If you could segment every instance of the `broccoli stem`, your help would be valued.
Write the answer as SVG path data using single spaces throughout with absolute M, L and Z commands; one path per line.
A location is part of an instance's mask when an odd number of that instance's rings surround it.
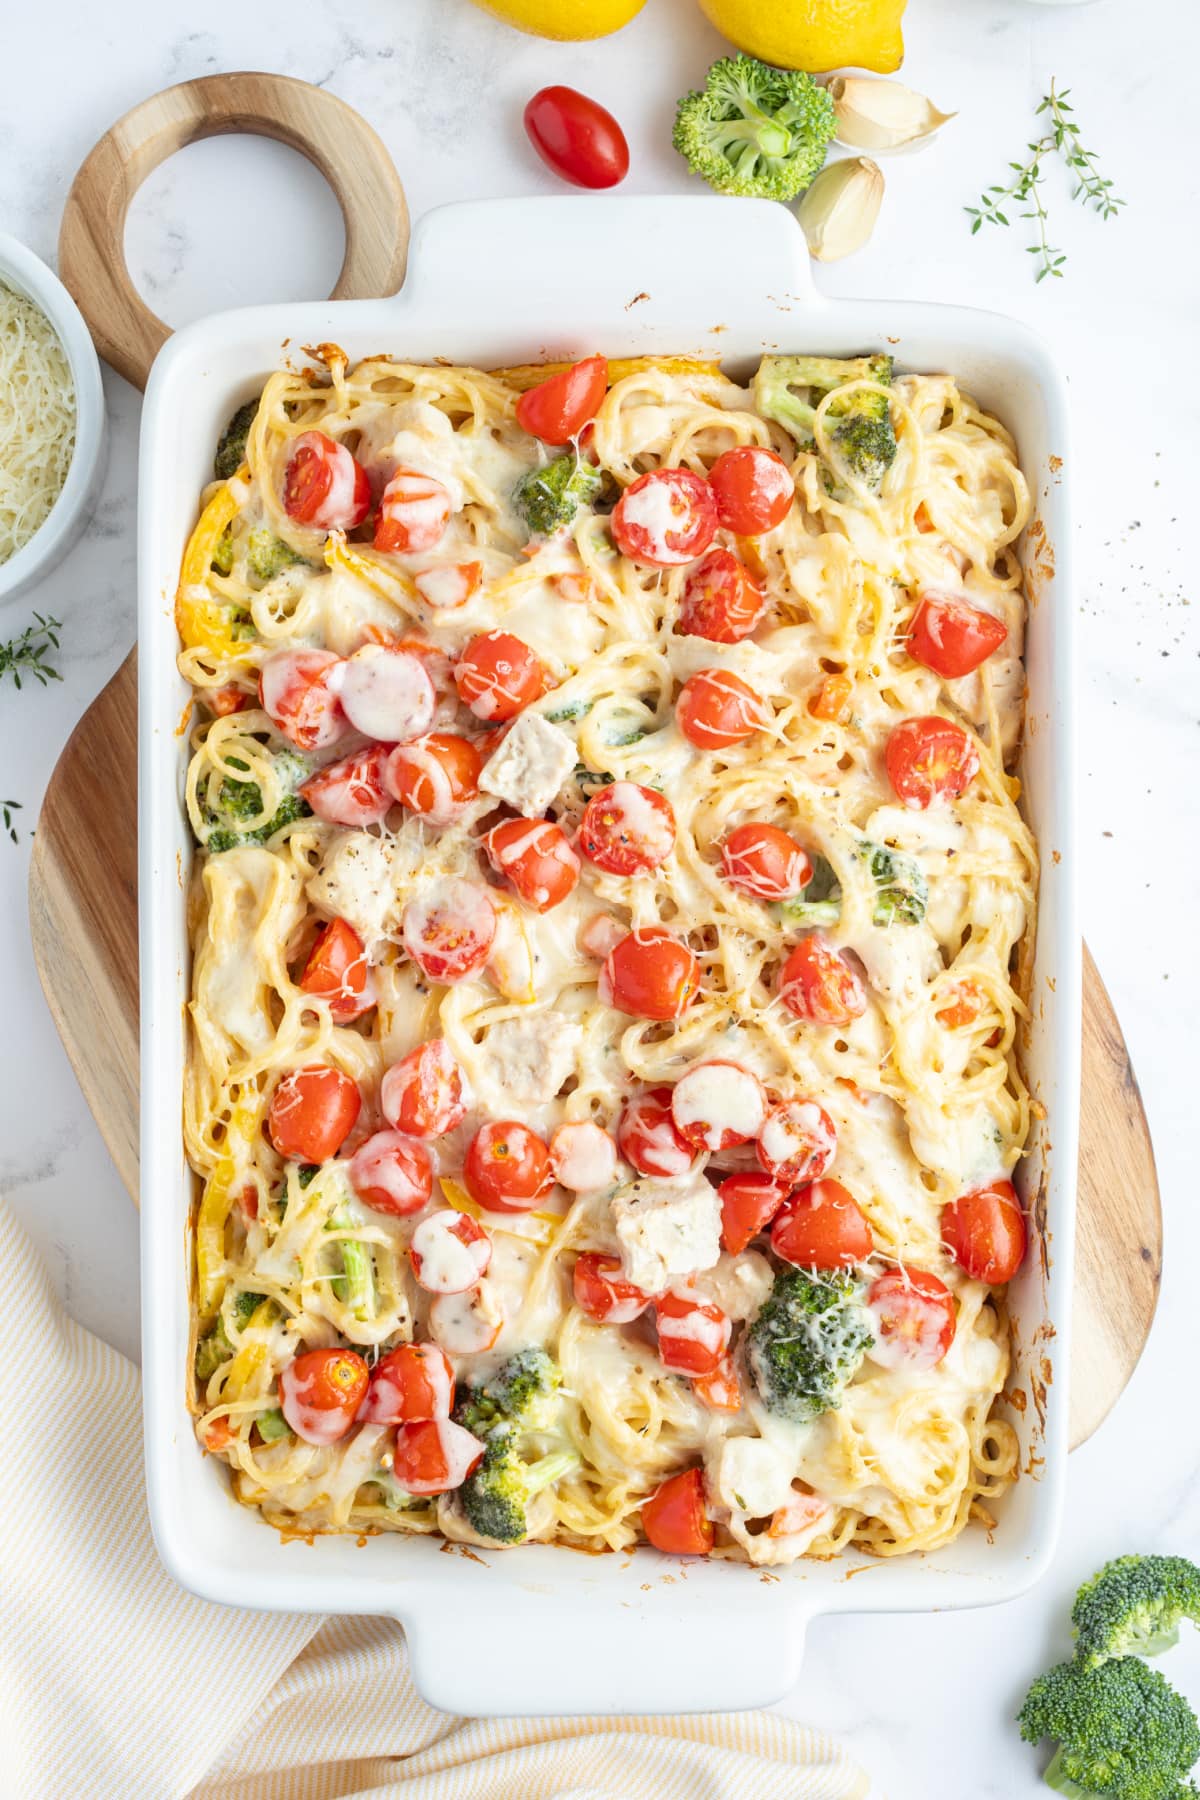
M 357 1318 L 365 1322 L 374 1316 L 374 1261 L 369 1249 L 359 1239 L 345 1238 L 339 1241 L 343 1275 L 334 1278 L 332 1285 L 336 1297 L 352 1310 Z M 348 1212 L 340 1211 L 331 1222 L 337 1228 L 349 1228 L 354 1224 Z
M 573 1453 L 559 1452 L 549 1454 L 535 1462 L 524 1466 L 524 1479 L 527 1496 L 531 1497 L 552 1485 L 579 1466 L 579 1457 Z

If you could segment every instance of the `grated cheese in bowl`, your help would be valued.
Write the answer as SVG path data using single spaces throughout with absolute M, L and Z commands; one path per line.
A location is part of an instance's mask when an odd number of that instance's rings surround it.
M 61 342 L 47 317 L 34 303 L 0 283 L 0 566 L 16 553 L 45 523 L 66 481 L 75 446 L 76 400 L 70 366 Z

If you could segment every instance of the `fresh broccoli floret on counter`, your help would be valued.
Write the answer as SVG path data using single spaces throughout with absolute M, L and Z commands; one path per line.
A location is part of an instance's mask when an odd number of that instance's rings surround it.
M 1136 1657 L 1122 1657 L 1090 1669 L 1075 1661 L 1059 1664 L 1034 1681 L 1018 1715 L 1021 1736 L 1031 1744 L 1050 1737 L 1060 1744 L 1043 1777 L 1050 1788 L 1059 1793 L 1077 1796 L 1103 1795 L 1115 1800 L 1181 1800 L 1197 1791 L 1187 1776 L 1200 1751 L 1200 1728 L 1189 1704 L 1159 1674 Z
M 597 466 L 570 451 L 528 472 L 514 486 L 512 499 L 532 535 L 547 537 L 571 524 L 582 507 L 592 504 L 603 484 L 603 473 Z
M 305 562 L 304 558 L 266 527 L 252 531 L 247 541 L 247 566 L 250 573 L 264 584 L 285 568 Z
M 553 1359 L 543 1349 L 531 1348 L 511 1356 L 491 1378 L 465 1393 L 454 1411 L 455 1420 L 485 1442 L 484 1460 L 457 1491 L 467 1522 L 482 1536 L 506 1543 L 520 1542 L 530 1533 L 530 1502 L 578 1464 L 574 1450 L 547 1448 L 546 1439 L 556 1431 L 561 1374 Z
M 232 416 L 220 437 L 214 459 L 214 472 L 218 479 L 226 480 L 235 475 L 245 460 L 246 439 L 257 413 L 259 402 L 257 397 L 243 404 Z
M 877 493 L 895 457 L 897 447 L 887 395 L 859 387 L 840 396 L 836 391 L 854 382 L 868 381 L 886 389 L 893 384 L 893 358 L 879 354 L 849 360 L 802 356 L 765 356 L 754 378 L 755 405 L 760 414 L 775 420 L 806 450 L 815 447 L 814 422 L 817 409 L 828 393 L 834 395 L 824 416 L 825 429 L 845 466 L 870 490 Z
M 929 887 L 916 858 L 863 838 L 855 853 L 868 865 L 875 888 L 872 922 L 879 927 L 922 923 L 925 915 Z M 831 926 L 837 922 L 841 912 L 842 890 L 827 859 L 816 857 L 811 878 L 801 895 L 779 903 L 779 915 L 786 923 L 807 929 Z
M 708 72 L 704 89 L 686 94 L 679 103 L 671 141 L 692 170 L 717 191 L 733 195 L 790 201 L 810 184 L 824 162 L 835 131 L 834 107 L 829 94 L 806 73 L 776 68 L 741 54 L 716 61 Z
M 863 1302 L 863 1286 L 848 1270 L 819 1275 L 798 1269 L 779 1271 L 770 1292 L 748 1328 L 746 1340 L 750 1372 L 766 1409 L 797 1422 L 806 1422 L 837 1406 L 874 1338 Z
M 1077 1660 L 1092 1668 L 1111 1658 L 1154 1655 L 1176 1644 L 1182 1617 L 1200 1625 L 1200 1567 L 1182 1556 L 1131 1554 L 1112 1560 L 1079 1589 L 1071 1614 L 1077 1641 Z
M 272 818 L 257 826 L 242 830 L 246 821 L 258 817 L 262 809 L 262 791 L 257 783 L 228 777 L 221 783 L 216 806 L 208 812 L 214 826 L 203 846 L 212 854 L 247 845 L 264 843 L 286 824 L 311 814 L 309 804 L 296 790 L 312 771 L 306 759 L 290 751 L 281 751 L 274 756 L 274 769 L 284 797 Z M 230 762 L 241 766 L 239 759 L 230 758 Z

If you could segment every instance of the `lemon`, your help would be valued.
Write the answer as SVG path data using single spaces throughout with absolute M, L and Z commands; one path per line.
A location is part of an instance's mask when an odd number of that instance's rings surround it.
M 622 29 L 641 9 L 646 0 L 473 0 L 476 5 L 520 30 L 546 38 L 577 41 L 605 36 Z
M 883 74 L 897 71 L 903 59 L 901 20 L 906 0 L 698 0 L 702 10 L 718 30 L 737 47 L 763 61 L 783 67 L 817 73 L 852 66 Z

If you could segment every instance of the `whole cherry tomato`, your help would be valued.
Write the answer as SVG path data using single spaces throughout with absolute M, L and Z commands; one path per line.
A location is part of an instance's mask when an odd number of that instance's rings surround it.
M 708 750 L 720 750 L 744 742 L 763 726 L 766 716 L 763 703 L 747 683 L 731 671 L 716 668 L 699 671 L 684 683 L 676 702 L 676 717 L 681 733 L 696 747 Z
M 548 1148 L 544 1141 L 519 1121 L 490 1121 L 479 1129 L 467 1150 L 463 1171 L 464 1184 L 478 1205 L 492 1211 L 520 1213 L 530 1211 L 553 1185 Z
M 804 846 L 780 828 L 772 825 L 749 822 L 731 830 L 723 842 L 721 872 L 724 880 L 739 891 L 755 898 L 774 901 L 797 896 L 812 878 L 812 864 Z
M 552 85 L 535 92 L 524 109 L 524 124 L 531 143 L 550 169 L 568 182 L 588 189 L 604 189 L 618 184 L 629 171 L 629 150 L 623 131 L 613 116 L 595 100 L 565 85 Z
M 719 520 L 723 528 L 743 537 L 759 535 L 778 525 L 787 514 L 794 494 L 794 480 L 783 458 L 773 451 L 755 446 L 741 446 L 722 453 L 710 470 L 709 479 L 716 495 Z
M 799 1267 L 828 1270 L 850 1267 L 865 1260 L 874 1248 L 869 1224 L 855 1199 L 840 1182 L 827 1177 L 810 1183 L 791 1196 L 776 1215 L 771 1230 L 771 1247 L 781 1259 Z
M 686 943 L 658 926 L 632 931 L 617 944 L 603 963 L 598 984 L 600 1002 L 637 1017 L 663 1020 L 678 1019 L 697 995 L 700 971 L 697 958 Z
M 324 1064 L 291 1071 L 280 1080 L 272 1096 L 268 1118 L 269 1134 L 276 1151 L 286 1159 L 319 1164 L 336 1155 L 357 1120 L 362 1103 L 356 1082 L 341 1070 Z

